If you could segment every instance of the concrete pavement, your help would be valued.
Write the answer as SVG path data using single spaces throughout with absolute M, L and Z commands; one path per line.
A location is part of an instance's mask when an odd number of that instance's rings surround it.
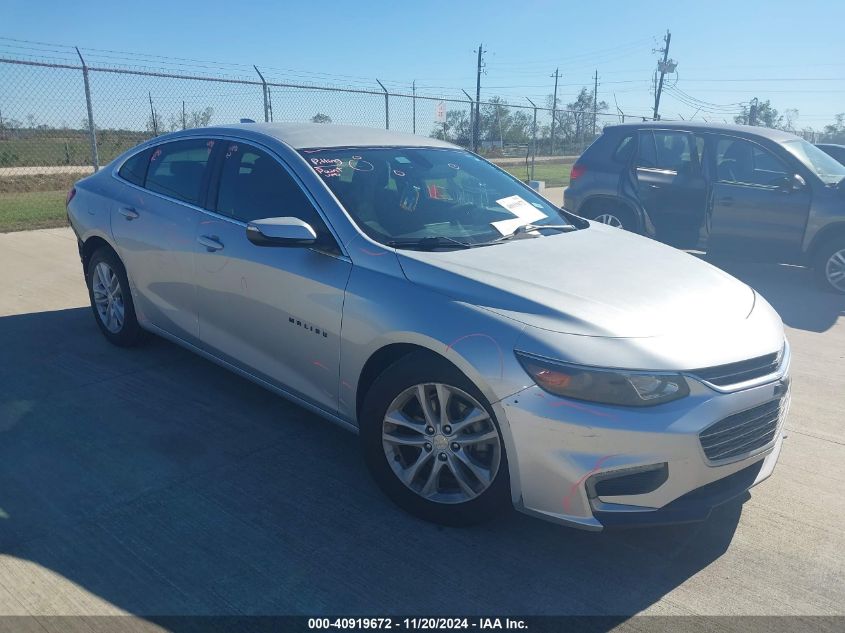
M 745 503 L 726 506 L 701 525 L 596 535 L 570 530 L 512 513 L 492 523 L 469 529 L 441 528 L 418 521 L 393 507 L 373 486 L 358 455 L 355 437 L 246 381 L 158 338 L 131 351 L 112 347 L 99 334 L 88 306 L 73 235 L 65 228 L 0 236 L 0 615 L 193 614 L 637 614 L 845 614 L 845 500 L 845 431 L 841 420 L 845 387 L 845 298 L 816 292 L 807 270 L 782 266 L 732 265 L 727 268 L 762 292 L 783 315 L 794 351 L 794 397 L 782 459 L 771 479 L 754 489 Z

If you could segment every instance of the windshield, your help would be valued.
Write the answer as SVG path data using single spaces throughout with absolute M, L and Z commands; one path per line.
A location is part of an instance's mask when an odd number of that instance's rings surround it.
M 300 153 L 333 192 L 362 231 L 375 240 L 388 245 L 413 247 L 422 240 L 442 242 L 444 248 L 487 243 L 511 234 L 521 226 L 559 225 L 567 222 L 553 205 L 512 177 L 471 153 L 455 149 L 419 148 L 360 148 L 303 149 Z
M 815 173 L 825 184 L 834 185 L 845 179 L 845 166 L 840 163 L 817 147 L 803 139 L 797 139 L 784 142 L 784 147 Z

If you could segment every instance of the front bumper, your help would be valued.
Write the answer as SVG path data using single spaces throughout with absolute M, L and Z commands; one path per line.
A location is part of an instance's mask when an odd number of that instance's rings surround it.
M 534 385 L 496 404 L 505 418 L 510 437 L 509 456 L 514 506 L 522 512 L 592 531 L 615 527 L 682 523 L 706 519 L 713 508 L 742 494 L 772 473 L 783 443 L 783 426 L 789 403 L 788 362 L 772 382 L 730 393 L 718 392 L 700 383 L 691 384 L 692 392 L 687 398 L 651 408 L 632 409 L 557 398 Z M 775 400 L 781 402 L 775 433 L 769 443 L 734 458 L 711 463 L 706 457 L 698 433 L 721 419 Z M 639 471 L 659 468 L 661 477 L 652 479 L 654 485 L 634 485 L 626 492 L 618 486 L 596 486 L 596 481 Z

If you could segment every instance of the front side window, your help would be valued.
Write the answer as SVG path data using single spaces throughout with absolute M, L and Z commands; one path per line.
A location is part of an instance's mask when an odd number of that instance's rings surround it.
M 725 182 L 774 187 L 782 185 L 784 179 L 787 175 L 788 169 L 784 162 L 772 153 L 756 144 L 746 140 L 730 137 L 719 137 L 716 146 L 716 156 L 717 176 L 720 181 Z
M 209 158 L 215 143 L 213 140 L 201 139 L 193 139 L 166 143 L 153 148 L 150 155 L 145 184 L 147 189 L 195 205 L 200 204 L 203 183 Z
M 513 178 L 477 156 L 462 150 L 427 148 L 364 148 L 319 148 L 302 150 L 301 154 L 336 196 L 360 229 L 373 239 L 384 244 L 431 238 L 459 241 L 463 244 L 481 244 L 511 234 L 518 226 L 568 223 L 552 204 Z
M 265 152 L 245 143 L 227 141 L 224 151 L 215 211 L 243 222 L 276 217 L 296 217 L 310 224 L 318 235 L 325 235 L 327 230 L 321 218 L 300 186 L 276 160 Z

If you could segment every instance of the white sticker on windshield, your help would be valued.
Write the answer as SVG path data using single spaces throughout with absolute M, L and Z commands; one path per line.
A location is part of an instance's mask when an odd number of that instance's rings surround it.
M 503 207 L 521 219 L 531 222 L 542 219 L 547 217 L 547 215 L 519 196 L 515 195 L 496 200 L 496 203 Z
M 547 215 L 517 195 L 495 200 L 498 204 L 518 217 L 512 219 L 502 220 L 490 223 L 492 226 L 503 235 L 510 235 L 519 227 L 536 221 L 548 217 Z

